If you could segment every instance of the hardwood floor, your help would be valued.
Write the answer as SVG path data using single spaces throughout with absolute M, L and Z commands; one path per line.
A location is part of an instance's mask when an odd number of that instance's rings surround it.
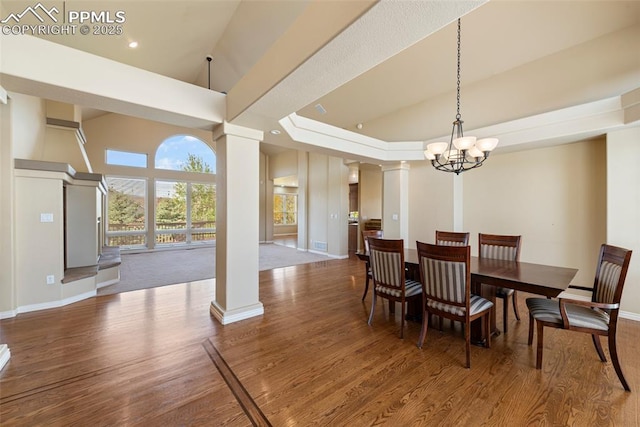
M 422 351 L 415 346 L 421 326 L 409 321 L 402 341 L 398 337 L 399 320 L 381 303 L 371 327 L 366 324 L 371 301 L 360 302 L 365 273 L 360 261 L 347 258 L 260 272 L 260 298 L 265 308 L 265 315 L 221 327 L 208 313 L 214 289 L 212 280 L 98 297 L 61 308 L 23 314 L 0 321 L 0 342 L 8 343 L 13 356 L 0 375 L 0 425 L 199 425 L 348 426 L 387 424 L 395 426 L 416 425 L 609 425 L 630 426 L 639 425 L 640 365 L 640 323 L 621 319 L 618 332 L 620 360 L 632 392 L 624 392 L 610 363 L 600 363 L 589 336 L 560 330 L 546 331 L 543 370 L 535 370 L 535 348 L 527 346 L 526 294 L 519 298 L 524 319 L 518 323 L 511 315 L 509 333 L 494 338 L 491 349 L 472 347 L 471 370 L 464 368 L 464 341 L 458 329 L 429 330 Z

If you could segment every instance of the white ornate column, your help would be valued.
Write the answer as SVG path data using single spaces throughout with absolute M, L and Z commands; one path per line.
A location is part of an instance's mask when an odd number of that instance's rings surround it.
M 259 297 L 259 143 L 263 138 L 263 132 L 225 122 L 214 129 L 213 137 L 216 142 L 216 286 L 215 299 L 211 302 L 210 313 L 223 325 L 264 314 L 264 309 Z

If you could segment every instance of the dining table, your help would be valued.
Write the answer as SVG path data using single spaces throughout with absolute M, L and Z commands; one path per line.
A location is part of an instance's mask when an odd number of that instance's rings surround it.
M 540 295 L 550 298 L 556 297 L 562 292 L 566 290 L 577 273 L 578 269 L 518 261 L 484 258 L 472 256 L 470 261 L 471 277 L 471 292 L 495 303 L 491 314 L 490 325 L 492 335 L 499 335 L 500 331 L 496 325 L 495 305 L 497 287 L 511 288 L 517 291 Z M 419 281 L 420 279 L 417 250 L 405 247 L 404 256 L 407 277 Z M 486 331 L 482 331 L 482 322 L 477 320 L 472 322 L 471 333 L 471 340 L 478 345 L 486 340 Z M 416 306 L 407 306 L 408 319 L 420 320 L 422 316 L 421 303 Z M 369 254 L 360 250 L 356 254 L 360 260 L 368 261 Z

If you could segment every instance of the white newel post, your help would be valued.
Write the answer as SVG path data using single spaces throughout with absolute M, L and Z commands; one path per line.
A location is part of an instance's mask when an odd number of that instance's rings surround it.
M 215 128 L 213 135 L 216 145 L 216 292 L 210 308 L 211 314 L 223 325 L 264 314 L 263 306 L 259 299 L 259 144 L 263 137 L 263 132 L 235 125 L 226 122 Z

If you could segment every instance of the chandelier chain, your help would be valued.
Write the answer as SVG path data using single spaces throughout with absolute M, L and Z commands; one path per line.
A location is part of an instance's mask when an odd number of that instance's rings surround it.
M 460 120 L 461 116 L 460 111 L 460 65 L 461 59 L 460 61 L 461 55 L 461 21 L 458 17 L 457 41 L 457 111 L 456 120 Z

